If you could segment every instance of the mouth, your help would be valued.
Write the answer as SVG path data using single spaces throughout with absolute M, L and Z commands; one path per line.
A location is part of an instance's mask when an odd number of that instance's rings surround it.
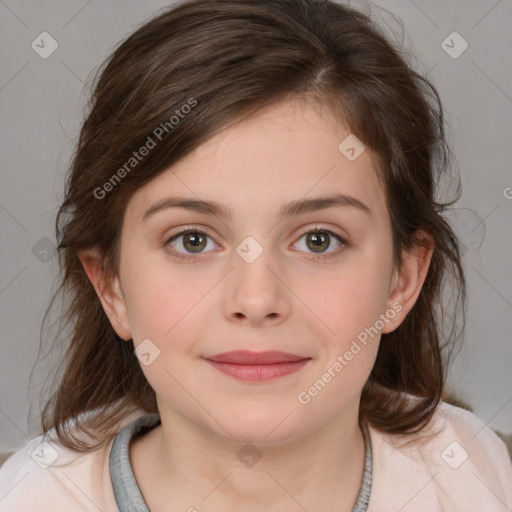
M 289 353 L 274 351 L 259 352 L 241 351 L 232 351 L 203 358 L 215 368 L 225 374 L 241 380 L 252 381 L 267 381 L 276 379 L 296 372 L 306 365 L 312 358 Z

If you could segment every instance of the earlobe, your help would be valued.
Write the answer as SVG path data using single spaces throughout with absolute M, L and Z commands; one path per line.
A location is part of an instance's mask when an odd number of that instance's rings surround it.
M 431 235 L 423 231 L 419 231 L 416 238 L 422 242 L 413 246 L 410 251 L 402 252 L 402 263 L 399 269 L 395 269 L 390 289 L 390 293 L 388 299 L 388 307 L 393 307 L 396 311 L 400 309 L 393 320 L 383 329 L 383 333 L 393 332 L 403 321 L 416 302 L 426 278 L 432 257 L 434 248 L 434 242 Z M 401 308 L 393 305 L 400 304 Z
M 126 304 L 120 285 L 118 275 L 112 279 L 107 279 L 101 267 L 99 255 L 97 249 L 88 249 L 80 252 L 79 257 L 80 261 L 102 304 L 103 309 L 107 315 L 112 326 L 121 339 L 129 340 L 131 337 L 131 331 L 129 325 Z

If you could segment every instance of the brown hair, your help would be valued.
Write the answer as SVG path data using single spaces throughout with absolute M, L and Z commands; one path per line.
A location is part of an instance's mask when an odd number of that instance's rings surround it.
M 329 107 L 336 119 L 343 123 L 376 155 L 392 224 L 394 260 L 400 266 L 402 252 L 421 242 L 415 236 L 420 228 L 431 235 L 436 244 L 427 277 L 414 307 L 394 333 L 383 334 L 375 365 L 362 393 L 360 415 L 376 428 L 389 433 L 406 433 L 419 430 L 431 417 L 441 399 L 445 376 L 445 348 L 453 347 L 464 326 L 466 285 L 456 236 L 441 214 L 459 198 L 444 203 L 436 197 L 441 179 L 450 171 L 450 150 L 445 139 L 442 107 L 435 87 L 408 64 L 404 50 L 390 40 L 368 15 L 328 0 L 191 0 L 174 5 L 136 30 L 116 50 L 98 71 L 88 113 L 81 131 L 66 185 L 65 198 L 56 218 L 56 223 L 61 280 L 44 318 L 60 293 L 64 302 L 57 337 L 69 327 L 66 352 L 53 384 L 57 388 L 42 411 L 42 425 L 45 435 L 53 426 L 62 445 L 81 452 L 106 443 L 114 426 L 128 414 L 139 410 L 158 413 L 154 392 L 144 376 L 133 350 L 133 342 L 123 342 L 113 329 L 77 255 L 83 249 L 97 247 L 107 276 L 115 276 L 118 270 L 120 233 L 127 201 L 139 189 L 219 131 L 277 101 L 300 98 Z M 159 127 L 166 126 L 165 138 L 128 172 L 118 171 Z M 463 325 L 458 333 L 440 284 L 449 282 L 453 307 L 462 306 Z M 72 419 L 90 440 L 79 439 L 66 423 Z M 81 414 L 93 409 L 105 412 L 86 418 Z M 168 120 L 181 113 L 178 125 Z

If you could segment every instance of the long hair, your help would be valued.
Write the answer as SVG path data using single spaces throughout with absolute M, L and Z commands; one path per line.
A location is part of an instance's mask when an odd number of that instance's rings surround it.
M 65 196 L 55 221 L 60 269 L 59 284 L 45 315 L 45 322 L 58 295 L 62 298 L 58 338 L 66 329 L 64 358 L 52 384 L 54 391 L 44 406 L 41 420 L 44 434 L 53 428 L 63 446 L 84 452 L 107 442 L 114 426 L 133 411 L 158 412 L 154 392 L 142 372 L 131 339 L 127 344 L 116 335 L 78 258 L 79 250 L 97 247 L 105 274 L 113 278 L 118 272 L 120 236 L 125 210 L 131 195 L 215 134 L 265 107 L 284 100 L 298 98 L 329 107 L 332 114 L 365 144 L 378 159 L 379 177 L 385 190 L 392 227 L 394 263 L 401 264 L 401 253 L 419 243 L 414 234 L 421 228 L 431 235 L 435 244 L 431 265 L 416 303 L 398 329 L 382 337 L 374 368 L 362 392 L 359 415 L 376 428 L 388 433 L 408 433 L 419 430 L 432 416 L 442 397 L 447 356 L 464 329 L 456 330 L 455 314 L 460 306 L 465 317 L 466 284 L 457 239 L 442 213 L 459 198 L 444 203 L 438 198 L 439 184 L 450 171 L 450 149 L 446 142 L 442 107 L 435 86 L 409 66 L 405 53 L 386 36 L 367 14 L 329 0 L 191 0 L 175 4 L 135 30 L 99 68 L 66 183 Z M 132 160 L 134 152 L 151 141 L 156 143 L 142 160 Z M 86 441 L 67 425 L 71 421 L 90 438 Z M 453 295 L 447 298 L 441 285 L 446 283 Z M 86 415 L 90 410 L 106 411 L 102 414 Z

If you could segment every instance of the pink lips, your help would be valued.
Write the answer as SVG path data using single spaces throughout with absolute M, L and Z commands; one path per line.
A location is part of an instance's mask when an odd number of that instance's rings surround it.
M 231 351 L 204 358 L 212 365 L 221 372 L 242 380 L 263 381 L 271 380 L 296 372 L 306 364 L 311 358 L 278 351 L 253 352 L 244 350 L 242 351 Z

